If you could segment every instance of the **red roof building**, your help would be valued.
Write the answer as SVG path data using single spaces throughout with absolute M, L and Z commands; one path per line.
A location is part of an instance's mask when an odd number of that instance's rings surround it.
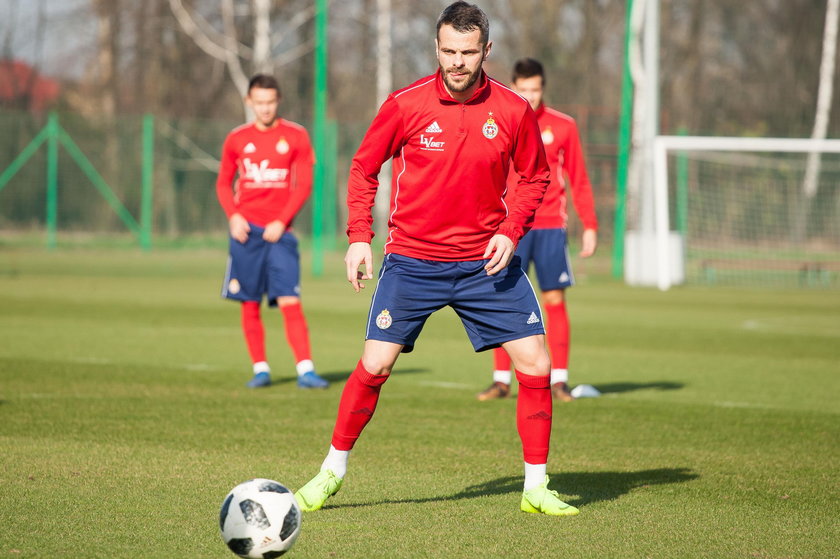
M 58 98 L 60 91 L 60 84 L 55 80 L 41 76 L 36 70 L 24 62 L 11 60 L 0 60 L 0 104 L 16 108 L 35 111 L 41 111 L 49 107 Z

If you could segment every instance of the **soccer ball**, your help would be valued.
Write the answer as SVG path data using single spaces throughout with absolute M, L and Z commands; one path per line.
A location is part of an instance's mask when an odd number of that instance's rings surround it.
M 222 538 L 232 552 L 242 558 L 267 559 L 279 557 L 291 549 L 300 532 L 301 512 L 294 496 L 288 488 L 273 480 L 257 478 L 244 482 L 234 487 L 224 500 L 220 512 L 220 526 Z

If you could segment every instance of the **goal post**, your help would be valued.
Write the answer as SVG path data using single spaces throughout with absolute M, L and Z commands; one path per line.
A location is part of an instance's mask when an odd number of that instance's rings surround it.
M 671 219 L 669 154 L 717 153 L 776 154 L 776 158 L 786 161 L 781 154 L 840 154 L 840 140 L 832 139 L 753 138 L 737 137 L 685 136 L 656 136 L 652 145 L 653 171 L 654 223 L 656 286 L 663 291 L 669 289 L 674 283 L 674 266 L 685 266 L 685 263 L 673 262 Z M 821 267 L 822 257 L 812 260 L 809 256 L 781 260 L 768 266 L 776 269 L 787 268 L 795 269 L 800 277 L 831 271 L 835 266 L 840 273 L 840 236 L 829 233 L 829 254 L 837 254 L 837 261 L 825 262 Z M 835 165 L 826 167 L 822 173 L 832 173 L 830 181 L 823 181 L 836 191 L 829 193 L 835 201 L 836 213 L 840 214 L 840 159 L 834 157 Z M 804 161 L 791 171 L 786 167 L 786 182 L 793 183 L 787 188 L 796 192 L 801 191 L 805 165 Z M 766 162 L 759 162 L 756 168 L 768 173 Z M 741 184 L 731 185 L 732 190 L 739 190 Z M 742 262 L 734 266 L 745 267 L 749 264 Z M 691 251 L 687 248 L 681 253 L 688 255 Z M 761 207 L 752 209 L 758 212 L 764 211 Z M 692 204 L 690 193 L 687 204 Z M 692 243 L 690 238 L 682 242 Z

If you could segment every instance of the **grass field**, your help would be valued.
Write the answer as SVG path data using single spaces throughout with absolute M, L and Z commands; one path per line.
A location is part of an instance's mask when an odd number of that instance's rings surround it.
M 597 385 L 605 396 L 556 406 L 549 470 L 553 487 L 582 510 L 579 517 L 562 519 L 520 513 L 521 455 L 514 419 L 515 400 L 479 403 L 474 395 L 489 382 L 490 354 L 474 354 L 456 317 L 449 309 L 431 317 L 414 353 L 404 356 L 383 390 L 379 410 L 354 451 L 344 487 L 323 511 L 307 513 L 292 557 L 340 558 L 487 557 L 653 557 L 824 558 L 840 556 L 840 293 L 834 291 L 677 288 L 667 292 L 630 288 L 592 271 L 569 294 L 573 333 L 572 382 Z M 316 473 L 327 447 L 343 382 L 358 359 L 370 292 L 355 296 L 341 276 L 341 254 L 332 256 L 325 277 L 304 279 L 304 298 L 318 370 L 335 384 L 327 391 L 301 393 L 295 386 L 279 313 L 264 315 L 277 384 L 261 392 L 245 389 L 250 367 L 239 329 L 237 306 L 218 298 L 225 252 L 213 249 L 156 251 L 0 249 L 0 557 L 137 558 L 233 558 L 219 538 L 218 509 L 228 489 L 247 478 L 268 476 L 296 489 Z

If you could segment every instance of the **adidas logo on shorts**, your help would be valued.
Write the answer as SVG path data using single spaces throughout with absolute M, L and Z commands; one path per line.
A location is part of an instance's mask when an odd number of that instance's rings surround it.
M 443 131 L 440 127 L 438 123 L 436 121 L 432 121 L 434 122 L 428 126 L 425 130 L 426 133 L 442 133 Z
M 540 320 L 535 313 L 536 312 L 532 312 L 526 323 L 530 325 L 531 324 L 535 324 L 540 322 Z

